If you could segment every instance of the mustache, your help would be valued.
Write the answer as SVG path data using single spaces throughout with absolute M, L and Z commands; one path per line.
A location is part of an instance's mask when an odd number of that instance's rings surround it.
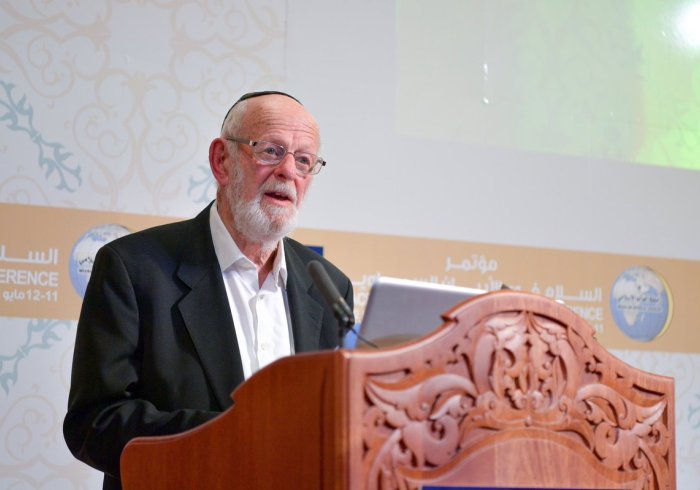
M 297 205 L 297 194 L 295 186 L 290 182 L 268 181 L 261 186 L 259 190 L 259 197 L 262 197 L 263 194 L 270 193 L 274 193 L 282 195 L 289 199 L 293 204 Z

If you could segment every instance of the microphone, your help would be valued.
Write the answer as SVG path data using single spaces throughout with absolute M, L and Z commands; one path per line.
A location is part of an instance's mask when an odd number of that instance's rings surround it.
M 312 279 L 327 303 L 331 307 L 339 325 L 339 345 L 342 345 L 342 338 L 346 331 L 350 330 L 354 327 L 355 321 L 353 312 L 332 281 L 324 267 L 319 261 L 314 260 L 308 263 L 307 268 Z

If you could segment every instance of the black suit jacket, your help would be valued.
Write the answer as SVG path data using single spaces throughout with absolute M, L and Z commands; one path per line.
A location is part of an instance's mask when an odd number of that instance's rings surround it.
M 98 252 L 85 296 L 78 326 L 67 415 L 64 421 L 64 435 L 69 448 L 76 457 L 105 473 L 105 488 L 119 488 L 119 456 L 127 442 L 137 436 L 173 434 L 186 430 L 213 418 L 232 404 L 231 393 L 244 379 L 230 308 L 212 241 L 208 207 L 194 219 L 149 229 L 116 240 L 102 247 Z M 333 348 L 337 342 L 337 324 L 332 313 L 305 268 L 312 259 L 321 261 L 340 292 L 352 307 L 352 286 L 350 280 L 337 268 L 314 252 L 293 240 L 285 238 L 285 253 L 288 272 L 287 291 L 295 350 L 299 352 Z

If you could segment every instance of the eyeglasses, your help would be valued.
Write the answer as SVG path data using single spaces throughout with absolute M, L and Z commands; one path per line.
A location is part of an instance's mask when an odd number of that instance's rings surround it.
M 258 162 L 263 165 L 276 165 L 280 163 L 288 153 L 294 157 L 297 173 L 300 175 L 313 175 L 319 173 L 321 168 L 327 164 L 322 158 L 314 154 L 306 152 L 291 152 L 281 145 L 265 141 L 251 141 L 244 139 L 233 137 L 226 137 L 227 140 L 237 143 L 251 146 Z

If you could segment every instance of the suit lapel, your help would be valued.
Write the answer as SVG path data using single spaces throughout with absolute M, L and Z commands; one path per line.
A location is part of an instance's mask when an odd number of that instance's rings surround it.
M 221 273 L 213 246 L 209 224 L 209 206 L 192 221 L 183 251 L 182 259 L 177 272 L 178 277 L 191 289 L 177 305 L 192 340 L 215 397 L 222 411 L 231 405 L 231 392 L 244 378 L 231 312 Z M 294 250 L 294 244 L 285 239 L 285 253 L 288 269 L 287 294 L 296 353 L 319 350 L 323 313 L 323 306 L 309 294 L 313 282 L 303 261 Z
M 179 303 L 178 307 L 209 381 L 214 395 L 222 410 L 231 405 L 231 392 L 244 378 L 230 308 L 221 273 L 213 246 L 209 224 L 209 206 L 193 220 L 190 232 L 183 240 L 187 240 L 177 274 L 180 279 L 192 289 Z
M 285 256 L 288 270 L 287 291 L 294 342 L 296 352 L 302 352 L 318 350 L 320 345 L 320 339 L 323 316 L 323 306 L 308 294 L 313 283 L 304 263 L 294 250 L 292 241 L 285 240 Z

